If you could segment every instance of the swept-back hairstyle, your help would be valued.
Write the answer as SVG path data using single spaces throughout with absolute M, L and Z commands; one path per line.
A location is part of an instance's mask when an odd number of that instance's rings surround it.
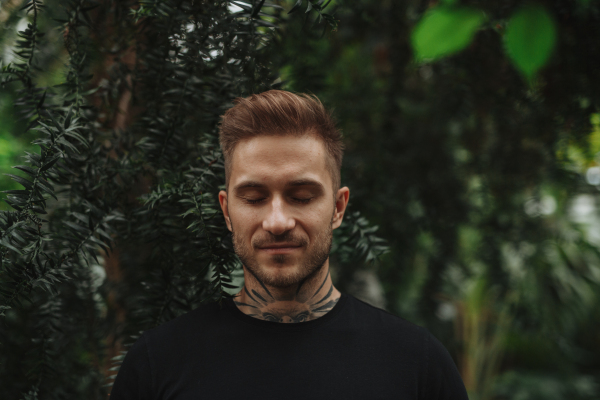
M 334 194 L 340 186 L 343 151 L 343 146 L 341 132 L 336 128 L 335 123 L 331 115 L 316 96 L 305 94 L 297 94 L 280 90 L 272 90 L 258 94 L 244 98 L 235 98 L 233 107 L 226 111 L 222 117 L 219 134 L 221 148 L 224 154 L 226 178 L 226 184 L 228 188 L 233 153 L 237 144 L 242 140 L 264 135 L 288 135 L 301 136 L 311 134 L 322 140 L 327 152 L 327 163 L 333 183 Z

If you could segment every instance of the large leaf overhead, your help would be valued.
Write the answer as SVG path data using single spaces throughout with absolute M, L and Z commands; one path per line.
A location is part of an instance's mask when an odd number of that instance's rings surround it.
M 462 7 L 441 6 L 433 9 L 426 14 L 419 22 L 413 31 L 411 37 L 411 41 L 415 57 L 418 61 L 429 60 L 434 60 L 457 52 L 465 48 L 472 40 L 475 34 L 481 25 L 485 20 L 485 15 L 480 11 L 472 8 Z
M 556 39 L 556 29 L 555 24 L 551 16 L 545 8 L 538 4 L 528 4 L 516 12 L 509 21 L 505 38 L 505 42 L 506 50 L 512 62 L 527 79 L 531 80 L 537 71 L 545 65 L 551 55 L 555 45 Z

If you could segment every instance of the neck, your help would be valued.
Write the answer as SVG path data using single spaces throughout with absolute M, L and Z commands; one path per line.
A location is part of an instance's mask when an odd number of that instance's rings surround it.
M 293 286 L 283 288 L 269 287 L 259 280 L 244 267 L 245 284 L 243 288 L 234 298 L 235 305 L 244 313 L 255 318 L 270 321 L 285 323 L 303 322 L 319 318 L 331 310 L 339 300 L 341 294 L 333 285 L 329 271 L 328 260 L 318 273 Z

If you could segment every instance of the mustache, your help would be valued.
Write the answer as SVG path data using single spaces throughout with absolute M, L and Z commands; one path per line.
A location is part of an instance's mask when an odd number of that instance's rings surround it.
M 277 235 L 269 234 L 269 236 L 263 236 L 256 238 L 252 240 L 252 245 L 254 248 L 265 247 L 276 244 L 283 243 L 290 243 L 294 245 L 303 247 L 308 245 L 308 239 L 303 236 L 296 235 L 290 232 L 287 232 L 281 235 Z

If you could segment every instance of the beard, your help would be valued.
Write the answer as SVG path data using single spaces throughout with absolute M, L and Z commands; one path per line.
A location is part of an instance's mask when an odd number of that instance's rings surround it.
M 286 288 L 297 285 L 303 281 L 317 274 L 321 269 L 329 257 L 332 245 L 332 227 L 330 223 L 326 228 L 319 232 L 312 245 L 305 236 L 298 236 L 288 232 L 277 236 L 267 232 L 262 236 L 253 238 L 249 244 L 232 230 L 234 250 L 247 270 L 258 280 L 268 286 L 279 288 Z M 289 243 L 306 248 L 304 254 L 294 261 L 295 257 L 287 254 L 276 254 L 270 256 L 269 263 L 279 265 L 274 273 L 264 266 L 260 265 L 256 257 L 256 252 L 259 247 L 282 242 Z

